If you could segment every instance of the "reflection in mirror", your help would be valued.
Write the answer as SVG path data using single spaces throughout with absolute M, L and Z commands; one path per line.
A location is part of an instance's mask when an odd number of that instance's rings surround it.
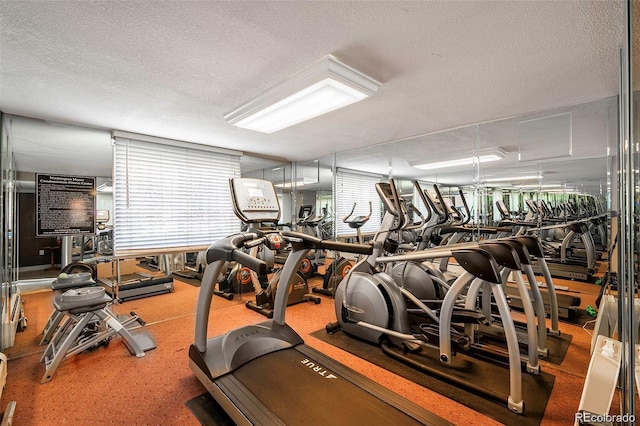
M 321 239 L 332 239 L 334 232 L 334 205 L 332 192 L 333 172 L 333 157 L 329 156 L 324 158 L 293 163 L 294 172 L 291 196 L 294 210 L 294 214 L 291 227 L 298 232 L 305 233 Z M 322 250 L 314 250 L 303 261 L 298 271 L 308 280 L 325 276 L 325 266 L 333 257 L 332 253 Z M 315 280 L 309 283 L 310 287 L 324 288 Z
M 241 177 L 248 178 L 262 179 L 273 183 L 280 208 L 280 218 L 277 225 L 282 228 L 291 229 L 292 215 L 292 163 L 279 159 L 265 158 L 244 154 L 241 159 Z M 242 303 L 243 299 L 251 301 L 253 307 L 258 311 L 270 301 L 268 295 L 273 289 L 264 292 L 259 277 L 247 268 L 233 262 L 228 268 L 221 280 L 226 293 L 236 293 L 240 296 L 235 298 Z M 267 263 L 269 270 L 273 270 L 279 265 L 284 263 L 287 253 L 269 249 L 268 247 L 262 245 L 252 249 L 258 257 Z M 273 224 L 252 224 L 251 227 L 272 227 Z M 253 295 L 242 295 L 251 291 L 259 296 L 253 300 Z M 242 230 L 248 230 L 249 224 L 241 224 Z
M 104 251 L 108 252 L 108 236 L 99 241 L 94 236 L 87 236 L 83 244 L 82 238 L 76 238 L 77 244 L 73 246 L 71 237 L 58 237 L 36 238 L 34 229 L 36 192 L 35 173 L 46 173 L 58 175 L 95 177 L 98 191 L 96 195 L 97 209 L 113 212 L 112 198 L 110 192 L 112 164 L 111 132 L 66 124 L 17 116 L 9 116 L 10 120 L 11 155 L 15 162 L 16 178 L 16 198 L 15 213 L 20 219 L 17 224 L 17 234 L 20 240 L 15 256 L 17 264 L 18 280 L 35 279 L 57 276 L 62 268 L 72 261 L 97 255 L 97 248 L 100 241 Z M 83 148 L 88 145 L 92 147 L 90 152 Z M 82 254 L 82 248 L 87 248 L 86 253 Z M 61 243 L 67 239 L 69 244 Z
M 608 143 L 616 139 L 617 113 L 615 97 L 602 100 L 483 124 L 480 128 L 479 150 L 497 146 L 509 153 L 505 159 L 497 162 L 480 164 L 480 184 L 497 197 L 503 192 L 510 192 L 521 188 L 525 192 L 542 193 L 546 188 L 559 190 L 569 188 L 589 194 L 603 196 L 606 190 Z M 484 216 L 494 221 L 500 216 L 494 211 L 495 201 L 487 205 L 488 210 Z M 523 216 L 523 205 L 520 201 L 518 216 Z M 538 195 L 531 195 L 525 199 L 538 200 Z M 515 202 L 511 202 L 510 209 L 515 210 Z
M 637 373 L 640 366 L 640 359 L 637 358 L 639 333 L 636 320 L 638 313 L 637 303 L 638 273 L 640 267 L 637 244 L 640 237 L 638 230 L 638 218 L 640 214 L 640 128 L 639 114 L 640 108 L 640 0 L 627 1 L 626 21 L 626 44 L 623 57 L 626 57 L 626 63 L 622 61 L 624 69 L 621 74 L 622 87 L 620 95 L 621 105 L 621 140 L 631 142 L 629 146 L 625 144 L 628 159 L 621 155 L 618 163 L 634 165 L 622 170 L 620 175 L 615 174 L 623 185 L 610 187 L 616 189 L 616 200 L 624 201 L 616 204 L 620 220 L 614 225 L 620 225 L 624 235 L 620 235 L 618 247 L 629 249 L 620 256 L 620 271 L 617 263 L 614 270 L 617 274 L 617 296 L 620 301 L 618 311 L 621 323 L 620 328 L 621 341 L 627 343 L 636 342 L 635 349 L 633 344 L 627 344 L 622 356 L 620 404 L 621 413 L 637 414 L 637 397 L 636 390 L 640 388 L 640 378 Z M 612 246 L 616 245 L 618 235 L 616 231 Z M 615 149 L 611 152 L 619 152 Z
M 2 263 L 0 270 L 2 275 L 0 297 L 0 312 L 11 312 L 7 307 L 12 306 L 18 307 L 18 315 L 2 315 L 2 325 L 0 329 L 0 351 L 14 345 L 16 332 L 26 326 L 26 320 L 23 313 L 23 304 L 20 291 L 15 284 L 17 280 L 17 258 L 15 254 L 15 246 L 14 231 L 17 219 L 14 210 L 16 195 L 15 166 L 11 150 L 12 141 L 10 115 L 0 113 L 1 122 L 0 127 L 0 160 L 2 168 L 1 180 L 2 188 L 2 196 L 0 200 L 0 216 L 2 220 L 3 228 L 0 234 L 0 256 Z
M 309 233 L 321 239 L 333 238 L 334 232 L 334 203 L 332 190 L 333 180 L 333 155 L 315 160 L 295 163 L 296 170 L 294 182 L 296 191 L 294 200 L 297 211 L 298 231 Z
M 385 175 L 394 176 L 403 198 L 415 203 L 414 191 L 408 183 L 414 180 L 438 185 L 453 214 L 459 217 L 456 223 L 465 225 L 466 239 L 488 238 L 518 232 L 537 232 L 554 241 L 548 241 L 547 254 L 561 263 L 572 261 L 586 264 L 579 274 L 563 274 L 564 278 L 591 279 L 596 271 L 593 260 L 602 254 L 593 254 L 592 248 L 605 249 L 607 240 L 600 230 L 607 229 L 607 187 L 608 149 L 617 139 L 617 105 L 615 97 L 473 125 L 336 154 L 337 179 L 341 170 L 353 170 L 383 179 Z M 580 229 L 575 228 L 573 240 L 563 243 L 558 238 L 569 233 L 567 229 L 550 230 L 542 228 L 558 225 L 563 228 L 578 220 L 584 220 L 589 234 L 595 235 L 596 244 L 585 242 Z M 344 187 L 336 188 L 336 198 L 345 197 Z M 519 222 L 517 227 L 505 224 L 505 220 Z M 492 230 L 485 227 L 501 225 L 501 230 Z M 604 217 L 604 224 L 597 223 L 596 217 Z M 453 241 L 448 237 L 443 237 L 441 242 Z
M 610 141 L 616 141 L 617 105 L 613 97 L 598 101 L 481 124 L 480 151 L 490 146 L 497 146 L 509 153 L 504 160 L 493 163 L 480 164 L 479 179 L 482 197 L 486 199 L 486 214 L 481 216 L 487 224 L 514 225 L 514 232 L 540 235 L 551 274 L 555 277 L 593 281 L 599 268 L 607 268 L 596 261 L 606 255 L 607 241 L 607 212 L 606 208 L 608 153 Z
M 292 221 L 292 205 L 291 201 L 292 173 L 292 164 L 281 159 L 272 159 L 244 154 L 241 159 L 241 176 L 251 178 L 263 179 L 274 183 L 281 210 L 281 218 L 279 223 L 284 224 L 290 224 Z

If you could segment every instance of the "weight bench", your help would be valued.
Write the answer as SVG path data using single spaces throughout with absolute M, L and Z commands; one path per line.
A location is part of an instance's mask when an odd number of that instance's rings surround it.
M 80 273 L 71 273 L 64 277 L 59 277 L 53 281 L 51 287 L 54 292 L 62 292 L 73 289 L 92 286 L 96 285 L 91 273 L 85 272 Z M 61 321 L 64 317 L 64 313 L 54 309 L 50 315 L 45 325 L 43 332 L 43 337 L 38 345 L 43 345 L 48 344 L 58 327 Z
M 101 287 L 86 287 L 68 290 L 63 293 L 55 295 L 53 302 L 56 312 L 61 313 L 66 318 L 60 327 L 56 330 L 40 360 L 45 363 L 45 372 L 40 383 L 49 382 L 64 359 L 77 354 L 85 350 L 94 348 L 101 344 L 106 346 L 115 335 L 120 335 L 125 345 L 131 354 L 140 357 L 144 356 L 145 352 L 156 347 L 154 339 L 146 333 L 139 333 L 133 334 L 127 329 L 128 325 L 136 321 L 141 325 L 146 324 L 133 312 L 124 322 L 120 322 L 108 309 L 112 299 L 105 293 L 105 289 Z

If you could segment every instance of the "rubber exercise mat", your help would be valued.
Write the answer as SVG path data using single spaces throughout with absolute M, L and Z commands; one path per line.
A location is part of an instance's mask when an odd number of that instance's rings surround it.
M 136 265 L 143 269 L 154 272 L 158 272 L 159 270 L 159 268 L 155 265 L 150 265 L 147 260 L 142 260 Z
M 186 284 L 196 287 L 201 287 L 201 280 L 194 276 L 195 277 L 189 277 L 188 275 L 184 274 L 178 274 L 174 273 L 172 274 L 174 278 L 174 279 L 178 280 Z
M 340 331 L 330 335 L 323 329 L 310 334 L 312 336 L 364 359 L 407 379 L 441 394 L 492 418 L 504 424 L 518 424 L 522 426 L 532 426 L 540 424 L 555 381 L 555 376 L 542 372 L 538 377 L 523 373 L 523 396 L 525 403 L 525 414 L 513 414 L 504 404 L 487 399 L 416 370 L 384 354 L 382 349 L 364 341 L 351 337 Z M 451 368 L 443 364 L 438 360 L 439 351 L 428 351 L 427 355 L 415 354 L 415 361 L 440 369 L 459 370 L 461 365 L 466 365 L 465 370 L 471 371 L 473 375 L 467 379 L 471 382 L 481 384 L 486 388 L 495 389 L 499 392 L 508 394 L 508 370 L 503 367 L 477 360 L 464 354 L 455 355 Z
M 582 326 L 586 324 L 591 321 L 595 322 L 596 318 L 584 309 L 580 308 L 577 308 L 574 317 L 571 321 L 567 320 L 566 322 L 572 324 L 576 324 Z M 560 320 L 563 321 L 565 320 Z
M 563 361 L 570 345 L 573 336 L 571 334 L 563 333 L 559 336 L 547 336 L 547 346 L 549 350 L 549 356 L 541 359 L 557 365 L 560 365 Z M 481 337 L 480 341 L 484 343 L 485 342 L 495 345 L 506 350 L 506 341 L 502 340 L 496 340 L 490 337 Z M 527 347 L 520 345 L 521 356 L 527 356 Z M 526 329 L 521 332 L 526 335 Z
M 186 402 L 185 404 L 200 423 L 204 426 L 232 426 L 235 424 L 232 420 L 223 410 L 214 398 L 207 392 L 206 392 Z

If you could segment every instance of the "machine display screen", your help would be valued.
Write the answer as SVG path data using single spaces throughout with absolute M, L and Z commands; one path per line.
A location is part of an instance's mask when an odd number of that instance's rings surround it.
M 279 204 L 273 183 L 265 180 L 249 178 L 238 178 L 230 180 L 230 184 L 234 211 L 240 220 L 246 223 L 277 222 L 280 217 L 280 209 Z
M 264 193 L 263 193 L 262 189 L 258 188 L 247 188 L 250 197 L 264 197 Z

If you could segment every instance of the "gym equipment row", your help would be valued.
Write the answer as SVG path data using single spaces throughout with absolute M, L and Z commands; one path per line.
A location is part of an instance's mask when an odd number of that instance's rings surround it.
M 511 317 L 504 289 L 508 275 L 515 274 L 520 296 L 525 303 L 526 323 L 523 328 L 524 340 L 528 349 L 523 364 L 529 374 L 540 374 L 538 355 L 547 356 L 545 314 L 535 278 L 530 284 L 534 296 L 532 303 L 520 271 L 524 269 L 531 278 L 530 263 L 529 246 L 536 248 L 538 243 L 534 236 L 515 239 L 489 240 L 482 243 L 454 244 L 406 253 L 392 254 L 400 247 L 387 239 L 390 232 L 402 230 L 404 223 L 411 223 L 409 213 L 392 180 L 388 183 L 377 183 L 376 188 L 386 212 L 373 244 L 373 254 L 357 263 L 339 285 L 336 293 L 335 306 L 337 322 L 327 325 L 327 331 L 333 333 L 339 329 L 348 334 L 380 346 L 385 353 L 408 365 L 491 399 L 502 401 L 513 413 L 521 413 L 525 410 L 522 392 L 521 363 L 518 333 Z M 411 353 L 438 350 L 441 363 L 450 364 L 454 353 L 452 342 L 457 352 L 477 353 L 508 364 L 509 395 L 497 395 L 495 389 L 489 389 L 459 376 L 465 373 L 455 368 L 447 374 L 414 361 Z M 499 328 L 499 333 L 506 340 L 507 354 L 490 354 L 490 349 L 481 345 L 478 336 L 481 324 Z M 454 257 L 463 271 L 451 284 L 439 270 L 426 262 Z M 420 194 L 424 196 L 424 204 L 436 210 L 436 203 L 415 182 Z M 446 204 L 436 187 L 441 209 Z M 482 304 L 481 310 L 475 310 L 479 293 Z M 498 312 L 497 320 L 492 311 L 495 306 Z

